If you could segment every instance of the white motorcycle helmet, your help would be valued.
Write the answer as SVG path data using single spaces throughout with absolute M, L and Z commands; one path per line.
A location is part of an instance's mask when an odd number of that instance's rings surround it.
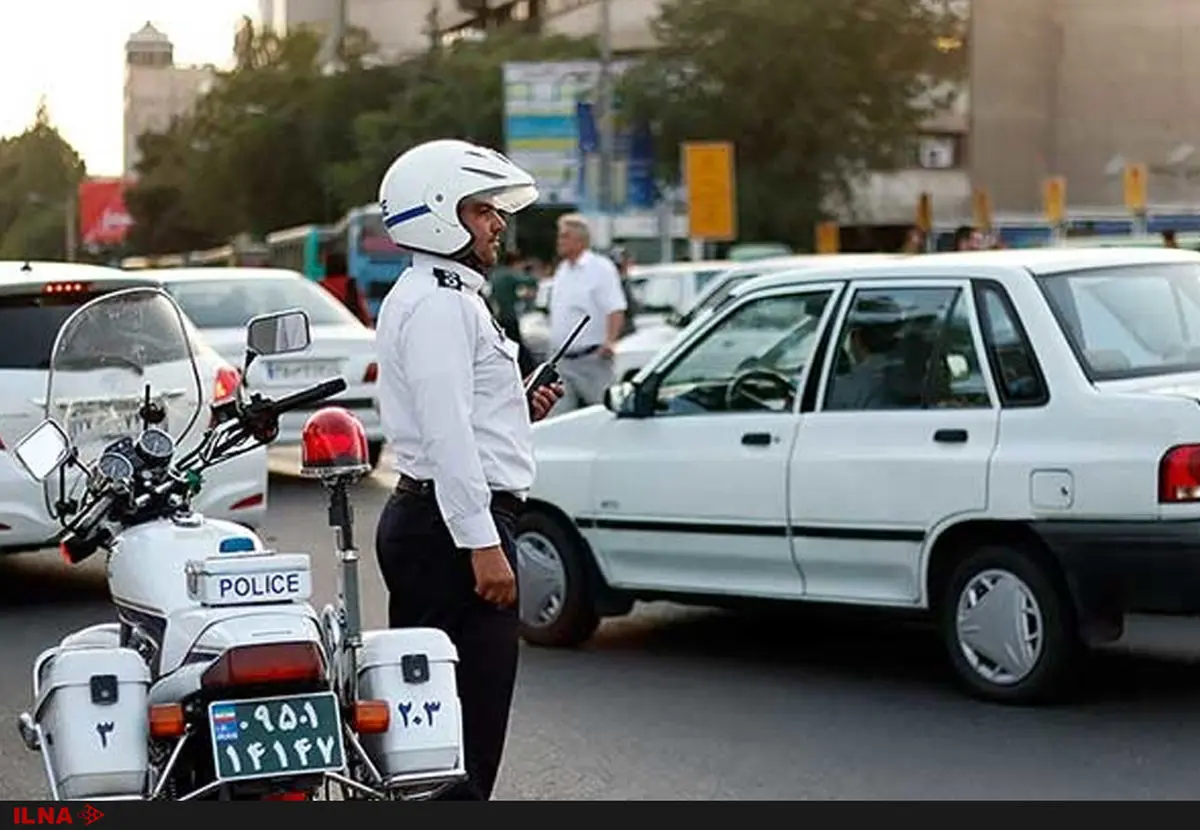
M 470 252 L 472 235 L 459 218 L 459 206 L 468 198 L 483 200 L 504 213 L 515 213 L 536 201 L 538 193 L 533 177 L 496 151 L 460 140 L 442 139 L 421 144 L 406 151 L 393 162 L 382 178 L 379 193 L 383 224 L 394 243 L 408 250 L 455 259 Z

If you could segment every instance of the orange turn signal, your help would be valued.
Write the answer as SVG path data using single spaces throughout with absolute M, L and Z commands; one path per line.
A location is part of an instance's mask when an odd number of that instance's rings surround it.
M 186 731 L 186 725 L 183 707 L 179 704 L 172 703 L 170 704 L 159 704 L 151 706 L 149 712 L 149 723 L 151 736 L 155 738 L 169 738 L 182 737 Z
M 371 700 L 361 700 L 354 703 L 353 720 L 353 729 L 360 734 L 380 734 L 386 732 L 390 725 L 390 713 L 387 701 Z

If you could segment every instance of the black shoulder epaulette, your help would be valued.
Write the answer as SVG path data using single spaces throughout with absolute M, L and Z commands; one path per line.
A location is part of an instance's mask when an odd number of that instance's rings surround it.
M 439 287 L 457 290 L 462 290 L 462 280 L 460 276 L 452 272 L 441 269 L 435 268 L 433 274 L 439 286 Z

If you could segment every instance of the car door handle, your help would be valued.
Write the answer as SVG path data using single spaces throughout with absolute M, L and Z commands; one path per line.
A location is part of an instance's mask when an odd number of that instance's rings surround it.
M 772 441 L 772 437 L 769 433 L 761 432 L 744 433 L 741 439 L 742 444 L 748 446 L 766 446 L 770 445 Z
M 965 443 L 968 439 L 968 432 L 964 429 L 939 429 L 934 434 L 933 438 L 935 442 L 946 443 Z

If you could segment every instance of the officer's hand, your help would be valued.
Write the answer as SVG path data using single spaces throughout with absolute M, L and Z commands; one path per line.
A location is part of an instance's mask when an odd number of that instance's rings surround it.
M 501 607 L 513 606 L 516 601 L 516 580 L 512 569 L 501 547 L 493 546 L 472 550 L 472 565 L 475 576 L 477 594 L 485 600 Z
M 531 404 L 532 420 L 536 422 L 542 419 L 548 414 L 555 404 L 564 394 L 562 383 L 554 383 L 535 389 L 531 395 Z

